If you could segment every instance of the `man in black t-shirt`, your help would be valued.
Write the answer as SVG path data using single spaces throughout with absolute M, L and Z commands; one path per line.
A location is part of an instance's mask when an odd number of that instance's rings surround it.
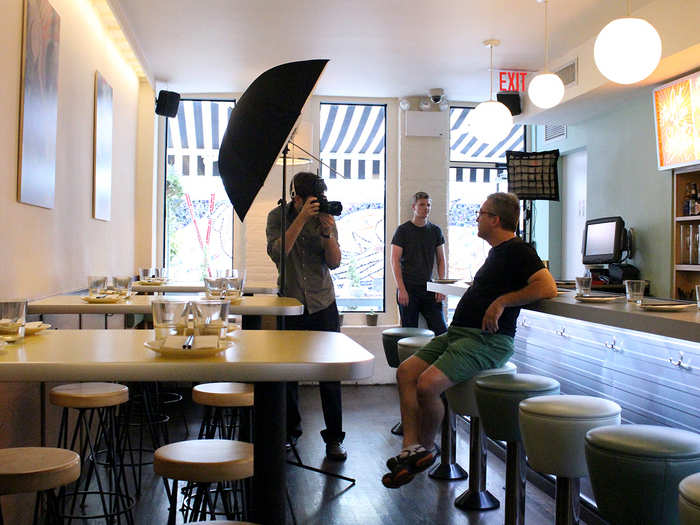
M 419 313 L 423 314 L 429 328 L 438 336 L 447 330 L 443 314 L 444 295 L 427 291 L 426 284 L 432 277 L 434 265 L 436 261 L 438 278 L 445 278 L 446 266 L 444 245 L 445 241 L 440 228 L 428 220 L 432 202 L 428 194 L 424 192 L 417 192 L 412 199 L 413 219 L 398 226 L 391 241 L 391 260 L 392 270 L 397 287 L 397 295 L 402 327 L 417 327 Z
M 448 331 L 434 339 L 415 354 L 401 364 L 397 372 L 404 437 L 402 452 L 386 461 L 390 471 L 381 480 L 387 488 L 397 488 L 411 481 L 416 474 L 428 468 L 435 460 L 437 451 L 433 449 L 434 439 L 444 411 L 440 394 L 453 385 L 468 380 L 481 370 L 502 367 L 512 355 L 516 321 L 521 305 L 556 296 L 556 284 L 533 248 L 515 236 L 519 213 L 519 203 L 515 194 L 493 193 L 483 203 L 477 215 L 478 235 L 492 246 L 486 260 L 474 277 L 474 282 L 460 300 Z

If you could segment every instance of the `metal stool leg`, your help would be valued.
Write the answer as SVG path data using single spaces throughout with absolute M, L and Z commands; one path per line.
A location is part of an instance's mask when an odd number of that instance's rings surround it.
M 486 490 L 486 470 L 487 466 L 486 461 L 487 454 L 486 443 L 486 437 L 484 431 L 483 426 L 479 417 L 472 416 L 470 423 L 470 453 L 469 476 L 469 489 L 455 499 L 455 506 L 460 509 L 465 510 L 480 510 L 482 511 L 496 509 L 500 506 L 499 502 L 490 492 Z
M 556 477 L 556 484 L 555 507 L 555 521 L 556 525 L 578 525 L 580 516 L 580 478 L 572 478 Z
M 456 419 L 455 415 L 449 406 L 443 394 L 442 399 L 444 407 L 444 414 L 442 422 L 441 439 L 441 449 L 440 464 L 431 469 L 429 476 L 434 479 L 452 481 L 466 479 L 468 474 L 456 461 Z
M 524 447 L 522 441 L 507 442 L 506 463 L 506 480 L 505 525 L 525 525 L 526 471 L 525 456 Z

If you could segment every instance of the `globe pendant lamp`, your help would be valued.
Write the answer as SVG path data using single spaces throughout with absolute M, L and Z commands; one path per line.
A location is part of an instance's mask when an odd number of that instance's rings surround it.
M 532 103 L 539 108 L 546 109 L 556 106 L 563 98 L 565 91 L 564 85 L 560 77 L 553 73 L 549 72 L 548 67 L 549 52 L 548 51 L 548 29 L 547 0 L 537 0 L 539 3 L 545 3 L 545 66 L 544 71 L 533 78 L 528 87 L 528 95 Z
M 644 80 L 655 70 L 661 58 L 662 46 L 661 39 L 655 28 L 648 21 L 638 18 L 630 17 L 630 0 L 627 1 L 627 17 L 614 20 L 606 25 L 597 36 L 594 47 L 594 60 L 600 72 L 607 78 L 613 82 L 621 84 L 632 84 Z
M 505 105 L 497 101 L 493 100 L 493 47 L 500 44 L 500 40 L 490 39 L 484 41 L 484 45 L 489 47 L 491 52 L 490 71 L 491 82 L 490 93 L 490 100 L 483 102 L 478 105 L 470 112 L 471 130 L 472 134 L 478 139 L 488 144 L 495 144 L 501 141 L 509 134 L 513 127 L 513 116 Z

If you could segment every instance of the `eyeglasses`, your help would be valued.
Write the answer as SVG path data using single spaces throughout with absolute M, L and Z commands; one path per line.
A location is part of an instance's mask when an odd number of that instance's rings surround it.
M 476 214 L 476 218 L 478 219 L 483 215 L 487 215 L 493 217 L 498 217 L 498 215 L 490 212 L 478 210 Z

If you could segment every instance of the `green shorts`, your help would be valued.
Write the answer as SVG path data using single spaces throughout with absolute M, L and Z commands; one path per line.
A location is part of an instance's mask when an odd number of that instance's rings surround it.
M 465 381 L 474 376 L 477 372 L 488 369 L 502 367 L 513 354 L 513 338 L 508 335 L 484 333 L 480 329 L 450 326 L 447 332 L 436 337 L 414 355 L 429 364 L 433 365 L 443 372 L 448 378 L 456 383 Z

